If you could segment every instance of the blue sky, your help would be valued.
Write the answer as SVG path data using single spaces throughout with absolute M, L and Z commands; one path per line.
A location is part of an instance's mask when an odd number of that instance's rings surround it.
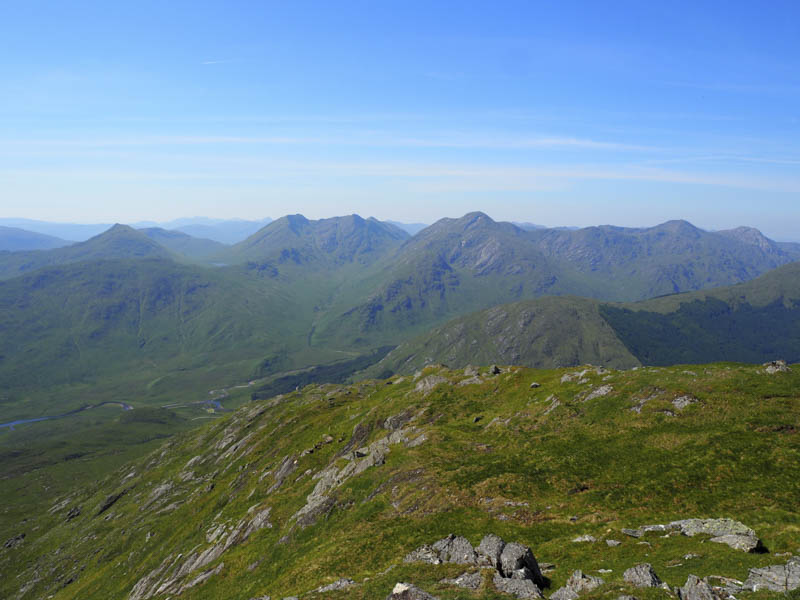
M 779 239 L 800 239 L 800 3 L 794 2 L 283 2 L 45 2 L 6 0 L 0 9 L 0 216 L 87 222 L 157 220 L 196 215 L 254 218 L 300 212 L 312 218 L 352 213 L 423 223 L 480 209 L 497 219 L 557 225 L 649 225 L 679 217 L 713 230 L 748 223 Z

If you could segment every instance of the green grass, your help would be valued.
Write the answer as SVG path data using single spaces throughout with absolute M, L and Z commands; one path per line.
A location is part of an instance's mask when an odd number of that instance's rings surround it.
M 772 553 L 795 552 L 800 544 L 800 521 L 795 508 L 800 493 L 799 372 L 767 376 L 759 367 L 732 364 L 590 373 L 588 384 L 560 383 L 564 370 L 537 371 L 515 367 L 478 385 L 458 387 L 462 372 L 428 369 L 450 380 L 422 397 L 411 379 L 390 386 L 381 381 L 348 385 L 313 385 L 275 401 L 248 402 L 239 412 L 173 438 L 161 449 L 106 478 L 73 491 L 60 512 L 39 514 L 16 526 L 28 534 L 22 547 L 0 554 L 0 570 L 22 574 L 0 583 L 0 595 L 11 596 L 37 572 L 41 578 L 29 593 L 58 598 L 125 598 L 135 582 L 171 556 L 210 546 L 204 538 L 214 523 L 237 523 L 251 507 L 270 507 L 272 528 L 261 530 L 208 566 L 226 565 L 203 585 L 183 591 L 182 598 L 250 598 L 265 594 L 277 597 L 303 593 L 343 576 L 368 582 L 327 598 L 384 598 L 396 581 L 411 581 L 442 598 L 500 598 L 491 585 L 472 595 L 438 584 L 440 578 L 461 574 L 463 567 L 402 564 L 402 557 L 417 546 L 456 532 L 476 543 L 489 531 L 531 546 L 539 561 L 555 563 L 550 591 L 563 584 L 573 570 L 611 569 L 605 586 L 591 596 L 616 598 L 625 587 L 621 571 L 639 562 L 650 562 L 669 585 L 682 585 L 689 574 L 746 577 L 748 568 L 784 562 Z M 380 425 L 385 418 L 408 410 L 429 440 L 414 448 L 393 445 L 384 465 L 372 467 L 335 490 L 333 509 L 304 530 L 291 519 L 317 482 L 310 476 L 334 462 L 359 423 L 365 434 L 360 446 L 388 434 Z M 745 554 L 698 538 L 649 534 L 641 540 L 625 537 L 618 529 L 688 517 L 724 517 L 737 519 L 756 529 L 771 554 Z M 287 455 L 296 457 L 297 467 L 278 490 L 268 494 L 276 470 Z M 104 516 L 95 517 L 96 508 L 109 493 L 131 488 Z M 225 436 L 245 441 L 236 453 L 224 459 L 215 445 Z M 691 393 L 699 401 L 669 417 L 672 397 Z M 174 485 L 162 502 L 143 510 L 155 487 L 166 481 Z M 584 402 L 585 392 L 602 384 L 614 386 L 611 394 Z M 179 475 L 194 456 L 205 457 L 192 468 L 195 480 L 182 481 Z M 65 511 L 76 504 L 85 507 L 80 517 L 64 522 Z M 601 540 L 595 544 L 571 543 L 573 537 L 588 533 Z M 551 393 L 559 397 L 562 405 L 545 416 Z M 629 408 L 659 390 L 638 415 Z M 663 597 L 663 591 L 635 591 L 640 599 Z M 160 508 L 184 500 L 177 509 L 159 514 Z M 604 538 L 620 539 L 620 547 L 607 548 Z M 334 442 L 317 444 L 328 433 Z M 690 551 L 700 557 L 683 560 Z

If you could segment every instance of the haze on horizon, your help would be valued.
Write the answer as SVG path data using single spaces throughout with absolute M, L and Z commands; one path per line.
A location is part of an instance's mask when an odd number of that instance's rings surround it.
M 497 220 L 580 226 L 603 224 L 646 226 L 681 218 L 707 230 L 752 225 L 775 239 L 795 239 L 800 207 L 800 4 L 777 1 L 764 5 L 715 2 L 656 5 L 631 2 L 497 3 L 378 3 L 146 2 L 133 4 L 10 2 L 0 29 L 6 59 L 0 66 L 0 184 L 3 190 L 0 216 L 82 223 L 160 221 L 192 216 L 256 219 L 300 212 L 312 219 L 352 213 L 407 222 L 427 222 L 480 209 Z

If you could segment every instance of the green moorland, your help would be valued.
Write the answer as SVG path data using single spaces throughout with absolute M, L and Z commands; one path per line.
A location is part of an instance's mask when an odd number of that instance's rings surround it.
M 460 368 L 471 363 L 506 363 L 545 368 L 574 365 L 586 362 L 612 367 L 627 368 L 638 365 L 665 365 L 727 360 L 755 363 L 780 358 L 793 362 L 800 362 L 800 263 L 796 262 L 778 268 L 750 281 L 732 286 L 666 296 L 634 303 L 611 304 L 584 298 L 546 297 L 498 306 L 459 318 L 402 343 L 382 360 L 364 371 L 362 376 L 373 377 L 396 373 L 410 373 L 428 364 L 438 363 Z
M 432 366 L 417 375 L 348 385 L 312 385 L 296 392 L 251 403 L 207 426 L 177 435 L 145 457 L 50 501 L 48 510 L 13 523 L 18 542 L 0 550 L 0 596 L 8 598 L 116 598 L 249 599 L 265 595 L 360 599 L 385 598 L 397 580 L 412 582 L 441 598 L 508 598 L 496 592 L 487 573 L 481 588 L 471 593 L 439 582 L 464 572 L 464 566 L 403 563 L 405 554 L 451 533 L 463 535 L 476 545 L 487 532 L 530 546 L 540 563 L 552 563 L 546 595 L 562 585 L 575 568 L 605 578 L 606 584 L 583 597 L 615 598 L 624 592 L 645 600 L 668 597 L 663 589 L 634 590 L 621 581 L 624 569 L 647 561 L 670 586 L 683 584 L 689 574 L 746 578 L 749 568 L 786 562 L 785 553 L 800 552 L 800 437 L 800 370 L 768 374 L 763 367 L 728 363 L 610 371 L 594 368 L 543 370 L 509 367 L 494 375 L 486 368 L 464 372 Z M 754 528 L 768 552 L 746 553 L 696 537 L 651 532 L 636 540 L 619 530 L 691 517 L 730 517 Z M 358 584 L 338 592 L 308 593 L 344 576 Z M 571 541 L 589 533 L 596 542 Z M 760 592 L 739 597 L 760 598 L 769 594 Z M 609 538 L 622 543 L 609 548 Z

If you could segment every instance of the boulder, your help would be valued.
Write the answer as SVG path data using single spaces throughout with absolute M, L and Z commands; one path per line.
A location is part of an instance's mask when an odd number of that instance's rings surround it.
M 800 589 L 800 557 L 796 556 L 789 559 L 785 565 L 772 565 L 767 567 L 750 569 L 748 577 L 744 584 L 744 589 L 752 591 L 767 590 L 778 592 L 787 592 Z
M 534 582 L 529 579 L 511 578 L 503 577 L 498 571 L 494 577 L 493 581 L 497 590 L 503 593 L 511 595 L 521 600 L 536 599 L 542 599 L 543 595 L 540 589 Z
M 473 565 L 477 563 L 477 556 L 471 543 L 465 537 L 451 535 L 433 544 L 433 548 L 438 554 L 442 563 L 451 563 Z
M 398 582 L 394 587 L 391 594 L 385 600 L 439 600 L 436 597 L 418 588 L 412 584 Z
M 735 549 L 750 552 L 760 550 L 763 546 L 754 531 L 740 522 L 726 518 L 719 519 L 688 519 L 671 522 L 668 528 L 680 530 L 682 534 L 692 537 L 698 534 L 706 534 L 712 536 L 711 541 L 726 544 Z
M 681 410 L 692 404 L 699 402 L 697 399 L 691 396 L 687 395 L 683 395 L 672 400 L 672 404 L 676 409 Z
M 642 537 L 643 534 L 641 530 L 637 529 L 622 528 L 621 531 L 622 533 L 631 537 L 638 538 Z
M 608 539 L 607 538 L 606 543 L 609 547 L 615 547 L 621 545 L 621 542 L 617 540 L 612 539 Z
M 505 545 L 501 553 L 500 560 L 500 566 L 498 571 L 502 577 L 507 578 L 531 580 L 538 585 L 543 585 L 544 581 L 537 562 L 530 548 L 521 544 L 514 542 Z
M 721 600 L 728 597 L 729 594 L 718 588 L 712 587 L 706 579 L 701 579 L 694 575 L 689 575 L 686 583 L 683 587 L 675 588 L 675 592 L 680 600 Z
M 404 559 L 404 563 L 416 563 L 414 562 L 433 564 L 441 564 L 442 562 L 437 551 L 433 549 L 430 545 L 425 544 L 406 555 Z
M 784 360 L 777 360 L 764 363 L 763 365 L 767 374 L 775 374 L 781 372 L 789 372 L 791 368 L 789 368 Z
M 533 382 L 530 384 L 530 388 L 533 389 L 541 387 L 539 386 L 541 385 L 537 382 Z
M 479 560 L 482 565 L 490 566 L 496 569 L 500 569 L 500 558 L 506 543 L 498 536 L 494 534 L 487 534 L 482 540 L 477 548 L 477 552 L 479 556 Z
M 642 563 L 626 570 L 623 574 L 624 581 L 634 586 L 644 588 L 661 586 L 662 582 L 649 563 Z
M 466 589 L 476 590 L 480 588 L 483 582 L 483 578 L 480 572 L 468 573 L 470 572 L 466 572 L 456 578 L 452 579 L 445 579 L 441 580 L 441 583 L 452 585 Z

